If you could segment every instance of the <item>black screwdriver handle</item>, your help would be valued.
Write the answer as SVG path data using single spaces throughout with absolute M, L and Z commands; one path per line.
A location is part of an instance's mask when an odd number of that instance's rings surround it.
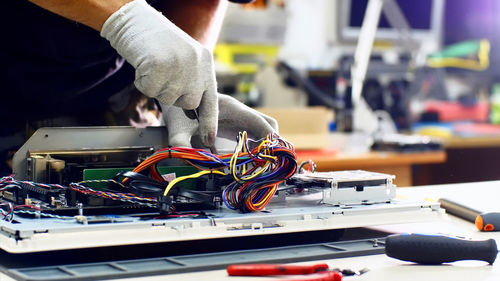
M 406 261 L 424 264 L 438 264 L 463 260 L 479 260 L 487 262 L 492 265 L 495 260 L 498 252 L 495 240 L 491 239 L 480 241 L 473 241 L 435 235 L 409 234 L 388 235 L 385 242 L 385 252 L 390 257 Z

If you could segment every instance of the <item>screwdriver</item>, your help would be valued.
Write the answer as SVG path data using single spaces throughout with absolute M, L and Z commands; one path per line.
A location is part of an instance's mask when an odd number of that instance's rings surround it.
M 485 213 L 469 207 L 454 201 L 448 199 L 440 198 L 439 201 L 442 208 L 446 209 L 446 212 L 457 216 L 472 222 L 474 223 L 479 231 L 500 231 L 500 212 L 487 212 Z
M 387 256 L 398 259 L 423 264 L 438 264 L 463 260 L 478 260 L 487 262 L 492 265 L 495 260 L 498 252 L 496 243 L 494 239 L 490 239 L 482 241 L 474 241 L 461 239 L 438 235 L 408 234 L 397 234 L 388 236 L 385 241 L 385 251 Z
M 477 216 L 475 220 L 475 224 L 478 230 L 483 231 L 500 231 L 500 213 L 498 212 L 490 212 L 486 213 L 483 213 Z

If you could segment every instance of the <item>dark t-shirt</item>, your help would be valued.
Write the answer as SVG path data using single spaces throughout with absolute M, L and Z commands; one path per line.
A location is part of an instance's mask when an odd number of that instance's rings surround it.
M 21 124 L 27 120 L 51 117 L 105 107 L 107 98 L 122 89 L 134 81 L 134 69 L 122 59 L 104 38 L 96 31 L 86 26 L 64 18 L 41 8 L 25 0 L 4 0 L 2 3 L 4 14 L 0 17 L 3 39 L 0 45 L 0 88 L 2 99 L 0 106 L 0 130 L 16 122 Z M 248 0 L 231 0 L 235 2 L 252 2 Z M 149 0 L 149 3 L 153 4 L 159 0 Z
M 88 27 L 54 14 L 26 1 L 20 0 L 5 0 L 3 4 L 5 13 L 0 19 L 0 24 L 3 29 L 3 42 L 0 46 L 0 60 L 3 64 L 0 68 L 0 84 L 3 101 L 0 105 L 2 117 L 12 117 L 20 115 L 29 117 L 42 116 L 47 117 L 77 110 L 84 110 L 89 107 L 101 106 L 108 97 L 133 81 L 134 77 L 133 71 L 127 67 L 119 71 L 125 62 L 98 32 Z M 86 99 L 78 99 L 85 93 Z M 75 104 L 75 99 L 80 101 Z

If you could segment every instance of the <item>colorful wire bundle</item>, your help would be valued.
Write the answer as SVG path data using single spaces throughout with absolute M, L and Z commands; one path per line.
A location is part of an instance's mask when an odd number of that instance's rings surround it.
M 138 165 L 132 172 L 139 173 L 148 170 L 151 177 L 159 181 L 164 181 L 157 169 L 158 163 L 165 159 L 175 158 L 184 160 L 201 171 L 191 175 L 177 178 L 169 183 L 165 189 L 163 195 L 167 196 L 174 185 L 183 180 L 190 178 L 196 178 L 208 174 L 223 176 L 231 175 L 234 181 L 223 190 L 223 201 L 229 209 L 239 209 L 243 212 L 249 212 L 261 210 L 267 205 L 275 193 L 279 184 L 294 174 L 297 168 L 296 157 L 292 144 L 281 138 L 276 134 L 270 134 L 261 143 L 248 139 L 246 131 L 239 134 L 236 148 L 233 154 L 215 155 L 202 149 L 195 149 L 175 147 L 166 148 L 158 151 Z M 127 182 L 126 178 L 123 183 Z
M 151 207 L 155 207 L 154 203 L 157 203 L 157 199 L 152 197 L 142 197 L 137 195 L 133 193 L 129 193 L 115 192 L 95 190 L 91 188 L 84 185 L 90 183 L 113 183 L 121 186 L 123 185 L 115 180 L 111 179 L 109 180 L 89 180 L 83 181 L 76 183 L 70 183 L 69 187 L 74 190 L 80 193 L 92 195 L 109 199 L 132 203 Z
M 63 216 L 46 213 L 42 212 L 42 211 L 39 207 L 31 205 L 19 205 L 13 206 L 9 204 L 8 207 L 8 211 L 5 210 L 0 207 L 0 213 L 3 217 L 3 221 L 4 220 L 11 222 L 14 220 L 14 214 L 27 214 L 33 216 L 52 218 L 69 220 L 67 219 L 73 219 L 73 217 L 69 216 Z M 31 211 L 31 210 L 35 210 L 36 211 Z
M 16 185 L 23 184 L 35 187 L 39 187 L 48 189 L 51 188 L 65 189 L 66 187 L 59 184 L 52 184 L 38 183 L 30 181 L 25 181 L 17 180 L 11 175 L 7 176 L 5 176 L 1 178 L 0 179 L 0 191 L 10 188 Z
M 76 183 L 70 183 L 69 188 L 75 191 L 80 193 L 93 195 L 110 199 L 133 203 L 141 204 L 139 202 L 157 203 L 156 198 L 141 197 L 136 195 L 132 193 L 125 193 L 95 190 L 85 185 L 91 183 L 112 183 L 124 187 L 121 183 L 112 179 L 107 180 L 89 180 L 83 181 Z M 64 189 L 68 188 L 68 187 L 58 184 L 54 184 L 38 183 L 30 181 L 22 181 L 14 179 L 12 176 L 7 176 L 0 179 L 0 191 L 19 186 L 21 189 L 23 184 L 25 185 L 47 189 L 54 188 L 60 189 Z M 153 207 L 153 205 L 149 205 Z
M 279 184 L 293 175 L 297 168 L 296 156 L 292 145 L 288 142 L 275 134 L 271 134 L 254 149 L 249 149 L 249 142 L 245 131 L 238 136 L 238 144 L 234 153 L 231 159 L 230 171 L 235 180 L 223 192 L 223 201 L 228 208 L 233 209 L 239 209 L 243 212 L 250 212 L 262 210 L 270 201 L 274 195 Z M 253 163 L 246 163 L 238 165 L 238 157 L 241 153 L 246 154 L 252 159 Z
M 224 203 L 228 208 L 245 212 L 259 211 L 265 208 L 274 195 L 279 184 L 293 175 L 297 169 L 296 157 L 293 146 L 276 134 L 270 134 L 260 142 L 249 139 L 246 132 L 241 132 L 238 137 L 236 147 L 233 153 L 221 155 L 216 155 L 201 149 L 171 147 L 159 150 L 138 165 L 132 172 L 139 173 L 149 172 L 150 177 L 157 181 L 166 182 L 158 171 L 158 165 L 162 160 L 174 158 L 183 160 L 201 171 L 190 175 L 179 177 L 169 182 L 163 192 L 163 196 L 169 196 L 172 189 L 176 184 L 186 179 L 195 178 L 210 174 L 219 177 L 231 177 L 233 181 L 225 187 L 221 187 L 222 199 Z M 127 190 L 127 184 L 130 179 L 126 178 L 120 182 L 113 179 L 105 180 L 88 180 L 69 184 L 69 187 L 56 184 L 48 184 L 25 181 L 19 181 L 10 176 L 0 179 L 0 192 L 15 187 L 23 189 L 27 185 L 47 189 L 53 188 L 62 189 L 70 189 L 79 193 L 156 208 L 158 204 L 158 197 L 143 197 L 130 192 L 118 192 L 111 190 L 96 190 L 87 185 L 94 183 L 108 183 L 116 185 L 121 190 Z M 0 207 L 4 219 L 12 219 L 13 212 L 28 213 L 33 212 L 25 209 L 34 209 L 39 212 L 35 207 L 25 206 L 24 210 L 16 210 L 17 205 L 6 211 Z M 57 217 L 49 214 L 40 214 L 44 216 Z

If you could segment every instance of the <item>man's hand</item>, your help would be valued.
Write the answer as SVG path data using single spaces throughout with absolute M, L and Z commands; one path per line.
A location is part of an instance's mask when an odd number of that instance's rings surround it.
M 247 106 L 235 99 L 227 95 L 219 94 L 218 102 L 219 110 L 218 136 L 229 139 L 234 139 L 240 131 L 247 131 L 250 137 L 256 139 L 264 138 L 269 133 L 278 131 L 278 123 L 274 119 L 255 110 Z M 169 132 L 169 145 L 174 146 L 191 147 L 191 141 L 193 136 L 198 137 L 199 133 L 198 131 L 199 127 L 198 122 L 195 118 L 188 117 L 182 109 L 172 106 L 162 106 L 163 115 Z
M 213 59 L 211 52 L 167 19 L 143 0 L 136 0 L 124 5 L 107 19 L 102 28 L 101 35 L 110 41 L 111 45 L 136 69 L 136 77 L 135 84 L 138 90 L 147 96 L 156 98 L 163 105 L 173 105 L 187 110 L 198 109 L 200 126 L 199 131 L 202 143 L 207 146 L 212 145 L 217 131 L 217 117 L 218 113 L 215 74 Z
M 199 130 L 203 144 L 209 146 L 213 143 L 217 129 L 217 98 L 214 66 L 211 51 L 206 46 L 212 47 L 220 26 L 224 8 L 227 3 L 217 0 L 206 2 L 201 7 L 195 6 L 199 1 L 185 1 L 186 9 L 182 9 L 183 2 L 170 0 L 161 7 L 193 35 L 194 39 L 142 0 L 29 0 L 36 5 L 67 18 L 87 25 L 101 32 L 102 36 L 109 40 L 118 53 L 136 69 L 135 86 L 145 95 L 156 98 L 164 105 L 174 105 L 186 109 L 198 109 L 200 124 Z M 208 10 L 203 17 L 195 17 L 200 14 L 202 7 Z M 206 45 L 202 46 L 196 39 Z M 213 17 L 217 13 L 220 17 Z

